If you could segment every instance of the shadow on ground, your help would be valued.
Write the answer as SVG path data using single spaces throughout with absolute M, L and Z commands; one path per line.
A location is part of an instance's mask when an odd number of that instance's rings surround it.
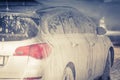
M 120 80 L 120 57 L 119 57 L 115 59 L 114 64 L 111 70 L 111 79 L 114 80 Z

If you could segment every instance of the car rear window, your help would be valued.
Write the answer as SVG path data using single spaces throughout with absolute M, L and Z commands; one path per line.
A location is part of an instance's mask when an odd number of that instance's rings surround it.
M 13 15 L 0 15 L 0 41 L 16 41 L 23 40 L 35 37 L 37 35 L 38 31 L 37 26 L 33 20 L 31 19 L 33 18 L 28 17 L 30 18 L 26 17 Z

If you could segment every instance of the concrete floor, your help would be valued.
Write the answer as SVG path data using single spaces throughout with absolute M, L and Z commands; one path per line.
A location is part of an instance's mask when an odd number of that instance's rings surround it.
M 115 52 L 115 57 L 114 64 L 111 70 L 111 79 L 114 80 L 120 80 L 120 47 L 116 47 L 114 48 Z

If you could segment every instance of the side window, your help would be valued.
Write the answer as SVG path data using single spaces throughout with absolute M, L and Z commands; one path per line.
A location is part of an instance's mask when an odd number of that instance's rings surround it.
M 62 13 L 60 17 L 61 22 L 62 22 L 64 33 L 76 33 L 77 31 L 77 29 L 74 22 L 73 17 L 74 15 L 70 12 L 65 12 L 67 13 Z
M 57 34 L 63 33 L 63 28 L 59 18 L 59 16 L 55 16 L 51 17 L 48 21 L 48 29 L 49 33 L 54 34 L 58 33 Z
M 86 25 L 85 30 L 86 33 L 91 33 L 95 34 L 96 32 L 96 27 L 94 23 L 93 23 L 91 19 L 87 18 L 86 18 L 85 22 L 86 20 L 85 25 Z
M 78 13 L 77 15 L 77 12 L 74 18 L 75 23 L 78 28 L 79 32 L 84 33 L 96 33 L 95 28 L 96 30 L 95 26 L 96 27 L 94 23 L 93 24 L 92 19 L 91 21 L 88 17 L 83 15 L 84 14 L 80 14 Z
M 66 13 L 64 13 L 60 15 L 60 19 L 62 23 L 63 27 L 64 33 L 70 33 L 71 31 L 71 27 L 69 23 L 69 15 Z
M 73 19 L 76 27 L 77 27 L 78 33 L 84 33 L 85 32 L 85 28 L 83 15 L 82 15 L 78 13 L 74 13 L 74 15 Z
M 70 11 L 65 11 L 67 12 L 64 12 L 60 14 L 55 15 L 48 19 L 48 29 L 49 33 L 54 34 L 58 33 L 56 34 L 67 33 L 65 34 L 70 33 L 91 33 L 95 34 L 96 33 L 96 29 L 95 31 L 96 27 L 94 23 L 93 23 L 91 19 L 89 19 L 89 17 L 83 15 L 83 14 Z

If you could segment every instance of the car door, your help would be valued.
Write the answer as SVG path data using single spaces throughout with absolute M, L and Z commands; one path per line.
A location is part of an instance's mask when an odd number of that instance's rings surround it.
M 60 13 L 56 13 L 58 12 L 51 14 L 52 15 L 48 18 L 45 18 L 46 20 L 43 26 L 43 27 L 47 27 L 44 29 L 46 29 L 45 34 L 46 32 L 45 37 L 45 38 L 50 45 L 52 45 L 52 54 L 51 54 L 52 56 L 50 60 L 51 60 L 49 64 L 49 66 L 52 66 L 50 69 L 50 73 L 51 71 L 50 75 L 55 75 L 57 74 L 53 74 L 56 73 L 58 74 L 56 75 L 60 75 L 63 74 L 64 71 L 63 71 L 67 64 L 71 61 L 72 61 L 74 60 L 69 60 L 74 57 L 75 59 L 74 54 L 71 54 L 73 50 L 71 46 L 71 41 L 68 35 L 66 34 L 70 32 L 70 30 L 71 29 L 67 28 L 68 27 L 70 27 L 68 24 L 67 19 L 66 21 L 67 17 L 67 13 L 66 16 L 64 13 L 67 11 L 63 12 L 65 11 L 62 12 L 62 10 Z M 62 27 L 64 26 L 63 25 L 63 21 L 61 20 L 64 15 L 64 25 L 68 25 L 69 26 Z M 58 80 L 57 77 L 58 76 L 55 76 L 53 77 L 57 79 L 55 80 Z M 53 67 L 53 65 L 54 65 L 56 66 Z M 49 69 L 48 67 L 47 71 Z M 69 29 L 69 30 L 68 30 L 66 29 Z
M 84 44 L 86 48 L 85 48 L 87 52 L 86 56 L 87 60 L 86 58 L 87 62 L 86 63 L 87 67 L 86 65 L 87 73 L 85 74 L 89 76 L 87 76 L 88 78 L 86 79 L 92 80 L 93 73 L 93 69 L 94 63 L 93 64 L 94 59 L 93 61 L 94 57 L 94 55 L 92 51 L 93 49 L 94 44 L 95 46 L 96 39 L 97 41 L 96 35 L 92 34 L 94 33 L 93 29 L 88 27 L 90 25 L 92 25 L 88 23 L 88 18 L 87 20 L 88 17 L 82 14 L 77 14 L 77 12 L 75 18 L 74 16 L 75 23 L 76 23 L 78 27 L 79 33 L 81 33 L 81 35 L 83 35 L 86 42 L 85 44 L 84 42 Z
M 75 12 L 77 11 L 73 12 L 75 11 L 72 11 L 68 12 L 68 15 L 66 20 L 68 24 L 66 26 L 65 23 L 66 22 L 62 21 L 63 22 L 63 26 L 65 29 L 63 30 L 67 31 L 64 33 L 68 35 L 68 38 L 71 43 L 71 47 L 73 51 L 72 53 L 74 57 L 75 55 L 76 63 L 76 67 L 77 77 L 78 75 L 77 80 L 81 79 L 79 80 L 88 80 L 89 78 L 90 72 L 89 70 L 93 67 L 88 63 L 91 63 L 92 60 L 91 59 L 89 56 L 91 55 L 90 48 L 89 44 L 86 38 L 85 37 L 85 30 L 83 24 L 83 20 L 84 18 L 82 14 Z M 66 18 L 64 16 L 63 19 L 60 20 L 63 20 Z M 68 28 L 65 28 L 66 27 Z
M 66 12 L 61 14 L 60 16 L 60 20 L 62 24 L 63 28 L 64 34 L 69 43 L 70 43 L 69 50 L 70 51 L 68 55 L 71 55 L 66 57 L 71 57 L 71 58 L 70 62 L 71 61 L 74 63 L 76 71 L 76 80 L 82 79 L 80 80 L 86 80 L 88 79 L 88 75 L 87 72 L 88 74 L 87 59 L 89 51 L 89 47 L 87 41 L 84 36 L 84 28 L 79 24 L 79 20 L 76 18 L 78 18 L 77 14 L 73 11 L 66 11 Z
M 87 41 L 88 41 L 90 48 L 90 53 L 91 51 L 90 57 L 91 58 L 89 58 L 91 62 L 90 63 L 89 65 L 91 69 L 90 68 L 90 72 L 89 75 L 93 77 L 90 78 L 92 79 L 97 76 L 99 76 L 102 72 L 104 70 L 102 70 L 104 66 L 103 63 L 105 58 L 104 57 L 104 53 L 103 55 L 104 51 L 104 45 L 102 37 L 101 39 L 102 35 L 101 37 L 98 35 L 97 35 L 95 22 L 94 24 L 91 19 L 87 18 L 86 19 L 84 22 L 86 35 L 85 36 Z

